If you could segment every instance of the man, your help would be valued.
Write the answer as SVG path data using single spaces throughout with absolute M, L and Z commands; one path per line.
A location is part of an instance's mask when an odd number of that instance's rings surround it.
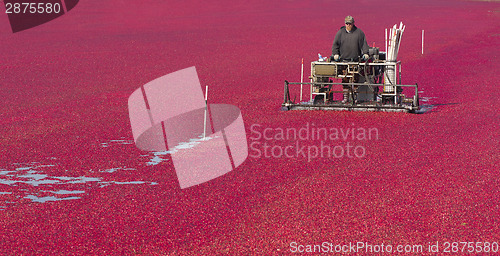
M 332 55 L 335 61 L 343 60 L 352 61 L 357 61 L 362 54 L 364 60 L 368 60 L 368 54 L 369 48 L 363 31 L 354 25 L 354 20 L 352 16 L 347 16 L 345 19 L 345 26 L 341 27 L 335 36 L 332 48 Z
M 354 20 L 352 16 L 347 16 L 345 19 L 345 26 L 342 26 L 335 36 L 332 48 L 332 59 L 335 61 L 359 61 L 359 57 L 362 56 L 362 59 L 366 61 L 370 57 L 368 56 L 369 48 L 363 31 L 354 25 Z M 343 85 L 343 104 L 349 101 L 351 94 L 354 102 L 357 102 L 357 93 L 353 92 L 358 90 L 358 86 L 351 87 L 347 85 Z M 358 82 L 359 78 L 357 75 L 356 77 L 348 78 L 347 77 L 342 80 L 343 83 L 354 83 Z

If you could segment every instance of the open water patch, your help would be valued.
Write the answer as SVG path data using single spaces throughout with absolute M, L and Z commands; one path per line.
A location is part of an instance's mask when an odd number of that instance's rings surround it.
M 122 186 L 153 185 L 158 185 L 157 182 L 138 180 L 113 180 L 113 175 L 120 173 L 131 173 L 138 169 L 128 166 L 107 167 L 97 170 L 89 170 L 86 175 L 75 176 L 71 176 L 71 170 L 62 170 L 69 175 L 52 175 L 51 173 L 61 173 L 61 168 L 57 157 L 48 157 L 42 162 L 13 163 L 0 169 L 0 210 L 3 210 L 10 206 L 26 200 L 36 203 L 42 203 L 82 199 L 90 189 L 99 188 L 116 185 Z M 200 136 L 187 142 L 182 142 L 168 151 L 149 152 L 140 156 L 146 159 L 140 161 L 139 165 L 146 166 L 155 166 L 171 159 L 168 155 L 181 150 L 188 150 L 193 148 L 207 140 L 213 139 L 213 137 L 207 137 Z M 117 147 L 135 147 L 133 140 L 122 138 L 118 139 L 113 139 L 100 143 L 99 146 L 105 150 Z
M 96 176 L 82 175 L 84 176 L 49 175 L 59 168 L 57 163 L 49 163 L 31 162 L 29 163 L 16 163 L 12 164 L 6 168 L 0 169 L 0 210 L 3 210 L 10 206 L 26 200 L 36 203 L 45 203 L 50 202 L 81 199 L 89 189 L 114 185 L 157 185 L 159 183 L 139 180 L 127 181 L 117 181 L 98 176 L 99 173 L 113 173 L 121 171 L 131 171 L 135 168 L 123 167 L 108 168 L 103 171 L 95 172 Z M 51 158 L 47 161 L 53 161 L 57 159 Z

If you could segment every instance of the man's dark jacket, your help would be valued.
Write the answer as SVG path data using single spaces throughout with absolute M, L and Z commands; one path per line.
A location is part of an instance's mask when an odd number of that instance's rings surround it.
M 368 54 L 369 47 L 366 41 L 365 35 L 363 31 L 355 26 L 353 26 L 352 30 L 349 32 L 346 31 L 345 26 L 342 26 L 335 36 L 332 48 L 332 56 L 339 54 L 342 60 L 356 60 L 363 54 Z

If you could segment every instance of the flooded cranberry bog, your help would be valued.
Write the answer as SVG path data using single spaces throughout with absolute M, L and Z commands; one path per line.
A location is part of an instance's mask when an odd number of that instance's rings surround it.
M 1 44 L 0 59 L 0 253 L 7 255 L 132 255 L 272 255 L 298 252 L 371 254 L 390 252 L 425 254 L 458 253 L 498 253 L 500 240 L 500 192 L 498 88 L 499 2 L 495 1 L 392 1 L 383 5 L 358 1 L 348 3 L 282 1 L 153 3 L 114 1 L 81 1 L 69 12 L 40 26 L 13 33 L 4 8 L 0 16 Z M 200 85 L 210 85 L 209 102 L 235 105 L 242 113 L 249 155 L 244 162 L 222 176 L 189 188 L 180 189 L 170 151 L 141 151 L 134 143 L 127 102 L 134 91 L 156 78 L 192 66 L 196 67 Z M 317 53 L 329 56 L 335 32 L 342 26 L 346 15 L 352 15 L 365 33 L 370 46 L 384 47 L 384 29 L 402 21 L 407 26 L 398 57 L 402 62 L 403 83 L 418 84 L 421 114 L 343 111 L 281 111 L 284 80 L 299 82 L 302 57 L 306 63 L 305 78 L 309 77 L 308 63 L 317 60 Z M 425 30 L 425 51 L 422 55 L 421 30 Z M 196 147 L 196 142 L 189 143 L 184 148 Z

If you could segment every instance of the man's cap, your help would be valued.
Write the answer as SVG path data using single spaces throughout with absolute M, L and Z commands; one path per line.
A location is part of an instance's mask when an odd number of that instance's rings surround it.
M 351 16 L 347 16 L 345 19 L 345 23 L 354 23 L 354 18 Z

